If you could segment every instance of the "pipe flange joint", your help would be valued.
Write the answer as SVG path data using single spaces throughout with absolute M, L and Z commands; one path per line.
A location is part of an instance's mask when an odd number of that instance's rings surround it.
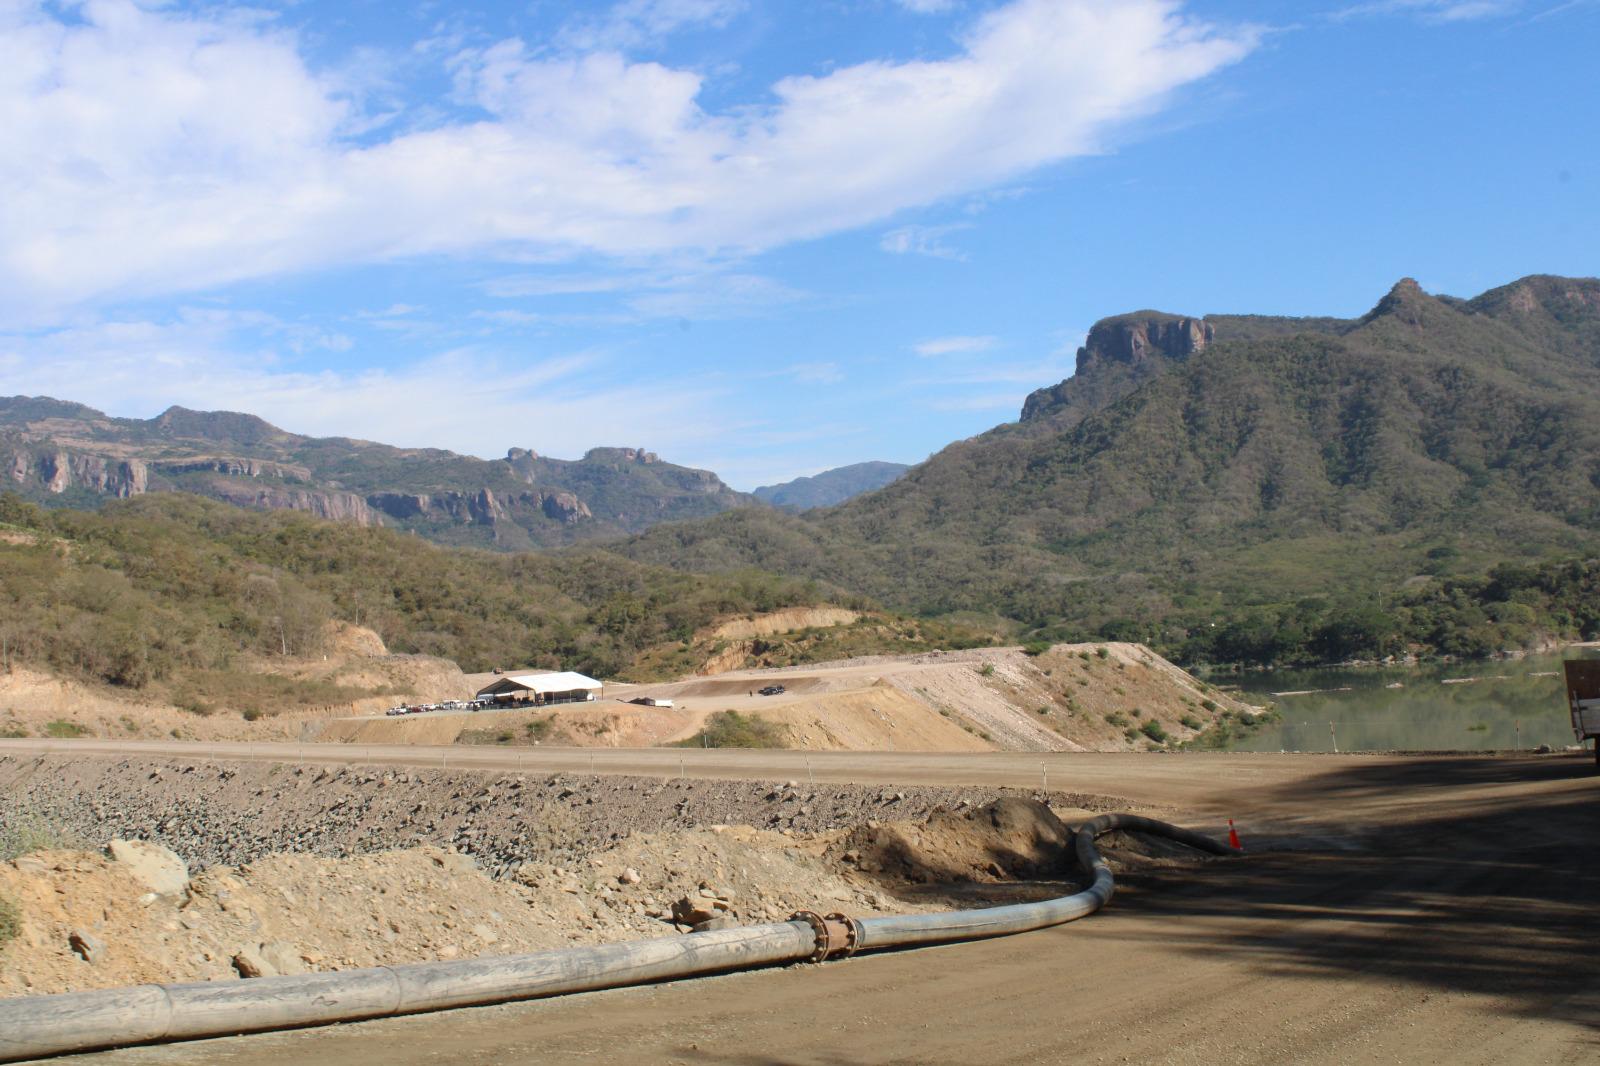
M 831 939 L 827 921 L 823 916 L 813 911 L 801 910 L 791 915 L 790 921 L 805 921 L 811 928 L 814 935 L 815 948 L 809 959 L 811 963 L 820 963 L 830 955 Z
M 847 958 L 853 956 L 860 947 L 863 940 L 863 928 L 859 920 L 841 913 L 833 913 L 826 916 L 826 922 L 833 923 L 843 926 L 845 930 L 845 944 L 836 952 L 840 957 Z

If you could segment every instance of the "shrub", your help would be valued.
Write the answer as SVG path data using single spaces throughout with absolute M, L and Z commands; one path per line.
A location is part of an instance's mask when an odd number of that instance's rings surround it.
M 57 719 L 46 724 L 45 731 L 47 736 L 53 738 L 75 738 L 87 735 L 90 731 L 78 723 L 62 719 Z
M 0 894 L 0 947 L 14 938 L 20 933 L 21 918 L 18 904 L 8 896 Z
M 1035 657 L 1043 654 L 1048 651 L 1052 646 L 1049 641 L 1032 641 L 1024 644 L 1021 648 L 1024 654 L 1031 657 Z
M 1106 723 L 1115 727 L 1122 727 L 1128 724 L 1127 718 L 1118 712 L 1111 712 L 1104 715 L 1104 719 Z
M 83 845 L 80 838 L 55 824 L 32 816 L 23 816 L 12 821 L 0 828 L 0 861 L 11 861 L 19 856 L 35 851 L 73 849 Z
M 525 726 L 525 730 L 530 740 L 541 741 L 548 736 L 552 728 L 552 721 L 548 718 L 541 718 L 528 722 Z
M 1102 660 L 1107 659 L 1109 655 L 1108 649 L 1102 646 L 1098 648 L 1095 653 Z
M 782 732 L 779 727 L 755 714 L 742 714 L 735 710 L 715 712 L 706 721 L 704 728 L 696 734 L 676 744 L 681 747 L 779 748 L 783 746 Z
M 1203 722 L 1199 719 L 1192 715 L 1186 714 L 1180 720 L 1180 724 L 1189 729 L 1194 730 L 1199 730 L 1203 728 Z
M 246 707 L 241 713 L 242 718 L 248 722 L 253 722 L 258 720 L 263 717 L 263 712 L 259 707 Z
M 978 672 L 981 676 L 988 677 L 993 675 L 995 671 L 995 666 L 991 663 L 984 663 Z
M 1046 716 L 1049 712 L 1049 708 L 1046 706 L 1041 706 L 1037 708 L 1036 713 L 1041 716 Z
M 1214 712 L 1218 709 L 1218 705 L 1213 700 L 1206 698 L 1201 701 L 1201 707 L 1209 712 Z
M 1139 730 L 1149 739 L 1158 743 L 1165 743 L 1168 739 L 1168 735 L 1158 720 L 1152 719 L 1143 723 Z

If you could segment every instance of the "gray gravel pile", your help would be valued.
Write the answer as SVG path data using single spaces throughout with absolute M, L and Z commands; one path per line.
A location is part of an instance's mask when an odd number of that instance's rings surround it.
M 955 809 L 1021 793 L 1007 789 L 861 786 L 604 776 L 288 765 L 275 763 L 43 757 L 0 757 L 0 830 L 42 823 L 83 840 L 146 839 L 171 848 L 197 870 L 214 865 L 238 866 L 281 851 L 340 857 L 427 844 L 456 849 L 495 877 L 509 877 L 521 862 L 573 862 L 636 831 L 738 824 L 773 830 L 824 831 L 869 821 L 921 819 L 937 808 Z M 1051 792 L 1051 805 L 1109 811 L 1126 805 L 1114 797 Z

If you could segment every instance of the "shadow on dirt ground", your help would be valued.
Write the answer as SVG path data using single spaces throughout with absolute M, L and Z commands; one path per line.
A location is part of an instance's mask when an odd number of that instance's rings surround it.
M 1245 955 L 1274 977 L 1344 977 L 1495 997 L 1512 1013 L 1586 1026 L 1600 1048 L 1600 947 L 1594 909 L 1600 904 L 1600 780 L 1586 759 L 1514 760 L 1465 759 L 1352 767 L 1310 779 L 1281 796 L 1252 797 L 1257 807 L 1321 800 L 1331 821 L 1350 801 L 1414 788 L 1438 795 L 1436 802 L 1406 806 L 1402 818 L 1363 827 L 1366 847 L 1358 852 L 1251 855 L 1183 873 L 1132 870 L 1121 881 L 1117 907 L 1162 916 L 1167 941 L 1195 953 Z M 1482 786 L 1534 786 L 1522 789 L 1482 790 Z

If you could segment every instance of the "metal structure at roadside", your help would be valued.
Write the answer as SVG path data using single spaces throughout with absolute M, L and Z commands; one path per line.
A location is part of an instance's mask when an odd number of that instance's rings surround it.
M 1567 700 L 1574 732 L 1580 744 L 1587 740 L 1594 739 L 1596 767 L 1600 771 L 1600 655 L 1585 657 L 1569 658 L 1563 662 L 1566 684 Z M 1585 648 L 1584 652 L 1600 650 Z
M 158 985 L 0 1000 L 0 1063 L 137 1044 L 159 1043 L 411 1014 L 628 986 L 783 963 L 823 961 L 875 950 L 1003 936 L 1056 925 L 1092 914 L 1110 901 L 1115 887 L 1112 872 L 1095 845 L 1096 838 L 1117 828 L 1162 836 L 1212 854 L 1231 855 L 1236 851 L 1206 835 L 1140 816 L 1106 813 L 1080 826 L 1073 842 L 1078 863 L 1093 876 L 1089 887 L 1070 895 L 1033 903 L 937 913 L 864 918 L 799 912 L 788 921 L 516 956 L 392 966 L 231 982 Z

